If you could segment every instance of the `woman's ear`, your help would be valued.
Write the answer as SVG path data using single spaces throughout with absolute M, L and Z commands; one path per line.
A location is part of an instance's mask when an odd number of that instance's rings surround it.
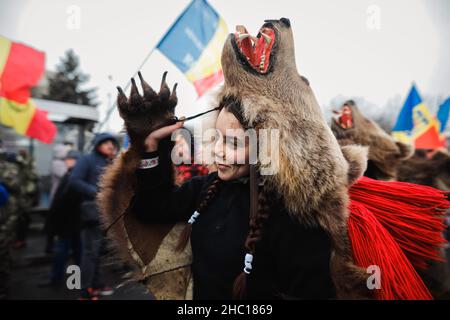
M 350 186 L 356 182 L 363 175 L 367 168 L 368 154 L 368 147 L 364 146 L 356 145 L 349 145 L 341 147 L 341 150 L 343 154 L 349 165 L 348 176 L 348 186 Z

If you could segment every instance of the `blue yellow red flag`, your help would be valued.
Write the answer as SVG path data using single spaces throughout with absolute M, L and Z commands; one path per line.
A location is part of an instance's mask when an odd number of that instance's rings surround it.
M 160 52 L 164 54 L 193 84 L 199 97 L 207 91 L 224 80 L 221 65 L 221 52 L 226 38 L 228 34 L 228 29 L 224 20 L 206 0 L 193 0 L 178 18 L 160 41 L 157 46 Z
M 424 103 L 414 83 L 402 108 L 396 123 L 392 131 L 392 134 L 395 139 L 402 142 L 413 144 L 416 149 L 435 149 L 441 147 L 442 143 L 439 134 L 439 127 L 438 122 L 434 116 L 433 117 Z
M 440 106 L 437 113 L 438 126 L 439 126 L 440 139 L 443 147 L 447 146 L 446 145 L 446 138 L 444 134 L 448 121 L 450 113 L 450 98 L 449 96 Z

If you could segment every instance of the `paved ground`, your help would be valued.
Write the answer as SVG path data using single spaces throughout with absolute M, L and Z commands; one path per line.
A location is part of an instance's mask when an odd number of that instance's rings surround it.
M 43 226 L 43 218 L 38 215 L 33 215 L 30 230 L 27 247 L 13 252 L 13 259 L 14 263 L 9 292 L 8 299 L 13 300 L 69 300 L 78 299 L 80 292 L 77 290 L 70 290 L 65 287 L 55 288 L 40 288 L 38 284 L 48 281 L 52 257 L 44 253 L 45 241 L 45 237 L 41 230 Z M 141 284 L 135 283 L 125 285 L 118 288 L 117 287 L 123 283 L 122 277 L 125 272 L 124 268 L 105 262 L 103 265 L 103 278 L 107 285 L 117 289 L 112 296 L 100 298 L 107 300 L 149 300 L 153 299 L 152 295 Z M 450 292 L 446 292 L 440 299 L 450 299 Z M 448 274 L 450 273 L 449 264 L 443 265 L 439 269 L 447 269 Z M 446 245 L 446 252 L 448 258 L 450 255 L 450 246 Z M 446 279 L 450 282 L 450 276 Z M 450 283 L 446 286 L 450 289 Z M 111 259 L 103 259 L 107 261 Z
M 43 226 L 43 220 L 41 216 L 34 215 L 30 227 L 30 232 L 27 243 L 27 247 L 13 252 L 13 259 L 14 263 L 9 292 L 8 299 L 13 300 L 32 300 L 36 299 L 45 300 L 67 300 L 78 299 L 80 292 L 77 290 L 70 290 L 65 286 L 58 288 L 42 288 L 37 285 L 48 281 L 52 257 L 44 253 L 45 241 L 45 237 L 41 230 Z M 137 283 L 128 284 L 119 288 L 115 288 L 123 283 L 122 276 L 125 272 L 121 267 L 111 264 L 105 256 L 102 268 L 103 272 L 103 278 L 106 284 L 116 289 L 114 295 L 100 298 L 107 300 L 151 300 L 152 296 L 148 292 L 145 287 Z

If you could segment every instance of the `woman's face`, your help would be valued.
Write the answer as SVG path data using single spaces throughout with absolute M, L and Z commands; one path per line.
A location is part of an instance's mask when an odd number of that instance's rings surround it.
M 218 170 L 218 174 L 219 178 L 226 181 L 240 178 L 249 174 L 249 146 L 248 139 L 245 138 L 244 129 L 235 116 L 224 108 L 220 112 L 216 124 L 217 136 L 214 150 L 215 160 Z

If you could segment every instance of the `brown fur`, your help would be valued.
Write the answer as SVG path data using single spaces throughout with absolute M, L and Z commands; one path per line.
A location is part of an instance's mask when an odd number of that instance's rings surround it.
M 350 186 L 356 182 L 364 173 L 367 167 L 367 162 L 368 148 L 363 146 L 355 145 L 346 145 L 341 147 L 341 151 L 342 151 L 345 158 L 349 164 L 348 179 L 348 186 Z
M 397 179 L 397 168 L 400 163 L 412 155 L 412 149 L 410 146 L 400 142 L 397 142 L 388 134 L 375 122 L 363 116 L 356 104 L 352 101 L 347 101 L 344 105 L 348 106 L 352 110 L 353 124 L 353 128 L 344 129 L 333 119 L 331 125 L 332 130 L 341 145 L 356 144 L 368 147 L 369 151 L 368 157 L 377 169 L 372 178 L 379 180 L 384 180 L 388 181 Z
M 444 151 L 436 151 L 431 158 L 426 158 L 426 153 L 422 150 L 416 150 L 415 154 L 411 156 L 413 151 L 411 146 L 397 142 L 375 123 L 371 120 L 364 117 L 352 100 L 348 101 L 344 104 L 352 109 L 353 128 L 349 129 L 343 129 L 333 118 L 331 127 L 340 144 L 344 146 L 348 144 L 358 144 L 367 146 L 369 149 L 369 158 L 375 166 L 371 171 L 372 178 L 379 180 L 394 180 L 430 186 L 442 190 L 450 190 L 450 158 L 448 152 Z M 418 270 L 425 283 L 432 293 L 434 297 L 440 298 L 448 294 L 448 273 L 444 271 L 448 268 L 447 263 L 440 263 L 430 262 L 430 267 L 426 271 Z
M 440 150 L 433 153 L 433 155 L 429 158 L 424 155 L 421 155 L 419 151 L 412 157 L 402 162 L 398 169 L 398 180 L 401 181 L 413 183 L 430 186 L 442 190 L 450 190 L 450 154 L 446 151 Z
M 322 115 L 320 108 L 308 83 L 298 74 L 295 59 L 292 29 L 279 21 L 273 23 L 277 36 L 277 50 L 267 75 L 259 75 L 244 68 L 237 56 L 232 43 L 233 34 L 226 41 L 222 55 L 222 63 L 225 79 L 225 84 L 218 96 L 218 101 L 232 97 L 241 102 L 247 122 L 258 129 L 269 129 L 274 128 L 280 130 L 279 170 L 275 175 L 263 177 L 268 186 L 277 190 L 282 196 L 289 212 L 303 223 L 312 225 L 319 224 L 332 236 L 334 250 L 332 264 L 333 276 L 340 298 L 354 298 L 358 296 L 370 296 L 365 288 L 367 275 L 352 263 L 351 250 L 347 233 L 348 205 L 348 185 L 356 179 L 354 174 L 361 174 L 361 169 L 351 170 L 336 140 Z M 363 161 L 355 160 L 352 164 L 360 163 L 364 167 Z
M 347 231 L 348 207 L 348 188 L 363 172 L 366 159 L 364 149 L 352 147 L 341 149 L 326 122 L 309 84 L 298 73 L 296 68 L 292 30 L 284 23 L 273 21 L 274 28 L 277 32 L 277 48 L 268 74 L 263 76 L 245 70 L 236 56 L 231 42 L 233 35 L 228 38 L 224 46 L 222 57 L 222 65 L 225 78 L 225 84 L 218 95 L 217 102 L 232 97 L 242 104 L 246 122 L 258 129 L 280 129 L 279 170 L 275 175 L 264 177 L 265 187 L 276 190 L 282 195 L 289 213 L 304 224 L 319 225 L 329 233 L 332 239 L 333 251 L 331 262 L 332 274 L 339 298 L 372 297 L 366 286 L 367 273 L 353 263 Z M 144 98 L 137 96 L 137 87 L 128 99 L 121 93 L 118 98 L 120 111 L 131 139 L 131 148 L 118 158 L 102 179 L 101 192 L 98 199 L 105 223 L 110 224 L 126 211 L 133 193 L 134 172 L 141 154 L 143 138 L 153 129 L 169 119 L 173 113 L 162 111 L 169 105 L 173 112 L 174 104 L 169 102 L 170 91 L 162 86 L 159 96 L 155 98 L 156 93 L 144 89 Z M 123 258 L 137 266 L 137 276 L 143 277 L 160 274 L 158 268 L 163 269 L 165 259 L 171 259 L 172 264 L 180 266 L 189 261 L 190 252 L 178 260 L 172 256 L 157 257 L 160 251 L 174 252 L 176 241 L 171 241 L 173 226 L 144 225 L 136 221 L 132 213 L 127 213 L 111 230 L 110 236 L 115 240 Z M 171 297 L 180 298 L 180 290 L 172 289 Z M 165 276 L 175 270 L 167 269 L 161 274 Z M 159 281 L 154 281 L 156 289 L 160 288 Z M 183 272 L 184 280 L 190 275 Z M 159 297 L 167 297 L 167 292 Z M 187 281 L 179 281 L 178 285 Z
M 132 278 L 138 280 L 143 280 L 157 299 L 183 299 L 190 293 L 183 289 L 179 289 L 179 283 L 188 283 L 191 276 L 190 269 L 191 256 L 189 247 L 177 255 L 172 254 L 177 244 L 182 225 L 176 225 L 144 224 L 138 221 L 133 213 L 128 208 L 136 186 L 135 173 L 144 150 L 144 139 L 152 131 L 172 120 L 177 101 L 175 87 L 171 93 L 165 81 L 166 72 L 162 79 L 161 89 L 158 94 L 145 82 L 139 74 L 143 88 L 143 95 L 141 96 L 133 80 L 130 96 L 128 99 L 119 87 L 118 103 L 120 114 L 124 120 L 126 129 L 131 141 L 131 147 L 120 155 L 102 176 L 97 201 L 105 229 L 109 229 L 107 234 L 117 250 L 119 257 L 133 267 Z M 160 142 L 159 151 L 161 165 L 169 163 L 170 155 L 173 145 L 169 139 Z M 174 180 L 172 167 L 164 167 L 166 178 L 170 181 Z M 175 280 L 162 287 L 161 283 L 169 276 Z

